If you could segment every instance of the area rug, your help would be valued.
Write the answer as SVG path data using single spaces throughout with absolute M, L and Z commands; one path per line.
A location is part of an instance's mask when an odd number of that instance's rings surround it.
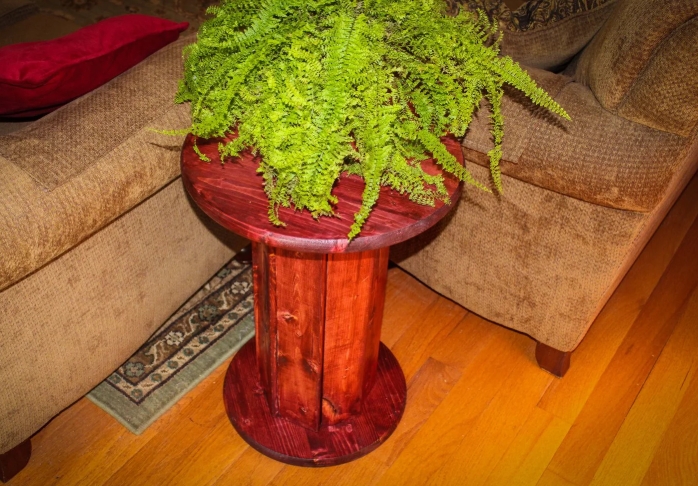
M 233 260 L 227 264 L 174 314 L 135 354 L 87 395 L 90 400 L 110 414 L 134 434 L 140 434 L 183 396 L 252 337 L 254 333 L 252 274 L 250 265 Z

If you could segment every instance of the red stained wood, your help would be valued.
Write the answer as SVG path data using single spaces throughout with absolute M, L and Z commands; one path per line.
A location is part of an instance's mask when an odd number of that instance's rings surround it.
M 7 482 L 25 467 L 28 463 L 31 456 L 32 449 L 30 439 L 28 439 L 6 452 L 0 455 L 0 481 Z
M 278 414 L 278 403 L 273 397 L 277 397 L 276 378 L 276 320 L 270 320 L 270 315 L 276 315 L 275 306 L 275 299 L 270 299 L 270 288 L 275 289 L 274 275 L 269 273 L 269 254 L 267 245 L 252 242 L 254 304 L 256 352 L 261 385 L 266 394 L 267 398 L 274 413 Z
M 305 427 L 315 429 L 319 428 L 320 418 L 324 330 L 326 255 L 297 252 L 275 248 L 269 248 L 269 252 L 275 254 L 273 272 L 275 276 L 274 288 L 269 289 L 270 299 L 275 299 L 276 314 L 269 317 L 275 319 L 277 349 L 276 354 L 276 396 L 272 397 L 278 404 L 279 415 Z
M 211 159 L 210 163 L 202 162 L 192 148 L 195 137 L 189 134 L 183 145 L 181 163 L 184 184 L 194 201 L 213 219 L 223 226 L 253 241 L 263 242 L 271 246 L 300 251 L 326 253 L 362 251 L 386 247 L 408 239 L 431 227 L 449 211 L 450 206 L 437 201 L 435 208 L 410 202 L 407 197 L 387 188 L 382 188 L 378 202 L 363 227 L 361 234 L 350 243 L 346 238 L 355 213 L 360 208 L 364 183 L 359 177 L 343 175 L 335 186 L 333 193 L 339 200 L 336 209 L 336 217 L 324 217 L 315 221 L 307 211 L 300 212 L 290 208 L 281 208 L 279 214 L 286 227 L 276 227 L 268 221 L 268 200 L 263 188 L 263 179 L 256 171 L 260 159 L 248 152 L 222 165 L 216 148 L 221 139 L 197 140 L 198 148 Z M 446 175 L 446 183 L 452 202 L 460 197 L 461 185 L 454 176 Z M 463 156 L 459 143 L 453 136 L 442 138 L 450 152 L 463 164 Z M 424 169 L 432 174 L 441 172 L 436 163 L 430 160 L 422 163 Z
M 564 352 L 538 342 L 536 348 L 535 354 L 537 362 L 541 368 L 560 378 L 564 376 L 570 367 L 571 352 Z
M 323 392 L 323 422 L 334 424 L 347 419 L 360 411 L 362 397 L 371 389 L 376 372 L 387 272 L 388 248 L 379 250 L 342 254 L 331 254 L 328 259 L 324 373 Z
M 404 376 L 396 359 L 388 349 L 381 343 L 375 383 L 370 392 L 364 399 L 360 413 L 337 425 L 323 424 L 317 431 L 306 428 L 272 414 L 257 377 L 254 343 L 249 342 L 236 354 L 227 372 L 224 384 L 224 402 L 229 419 L 240 435 L 258 451 L 277 460 L 291 464 L 305 466 L 329 466 L 351 461 L 368 453 L 385 441 L 395 429 L 403 413 L 406 399 L 406 386 Z
M 328 465 L 346 462 L 367 453 L 385 440 L 396 427 L 405 405 L 406 391 L 404 376 L 394 356 L 379 343 L 388 265 L 388 247 L 418 234 L 445 216 L 452 206 L 437 202 L 434 208 L 413 203 L 405 196 L 382 187 L 380 197 L 359 236 L 350 243 L 346 236 L 361 205 L 364 183 L 359 177 L 343 175 L 332 192 L 338 199 L 336 217 L 314 220 L 308 213 L 282 207 L 278 215 L 288 226 L 275 228 L 268 220 L 268 200 L 263 188 L 263 179 L 256 171 L 260 161 L 248 152 L 223 165 L 217 155 L 218 140 L 198 140 L 197 145 L 213 162 L 205 164 L 193 150 L 194 136 L 185 139 L 181 161 L 183 182 L 194 201 L 219 224 L 253 241 L 252 255 L 254 274 L 256 345 L 247 344 L 232 361 L 225 383 L 225 407 L 235 428 L 254 448 L 281 461 L 302 465 Z M 461 182 L 446 174 L 446 185 L 452 202 L 460 198 Z M 463 164 L 462 150 L 455 137 L 443 138 L 450 152 Z M 421 164 L 432 175 L 441 171 L 432 159 Z

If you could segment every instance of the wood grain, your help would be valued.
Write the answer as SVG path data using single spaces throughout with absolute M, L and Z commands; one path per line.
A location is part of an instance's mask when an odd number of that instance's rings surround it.
M 276 313 L 269 315 L 275 322 L 272 326 L 277 332 L 270 338 L 276 342 L 275 371 L 271 378 L 275 382 L 271 387 L 277 394 L 272 393 L 273 413 L 306 427 L 316 430 L 320 426 L 323 370 L 327 262 L 325 255 L 270 248 L 268 252 L 275 254 L 269 269 L 274 276 L 274 284 L 268 287 L 269 300 L 274 300 Z M 255 298 L 260 294 L 255 288 Z
M 221 399 L 221 379 L 220 374 L 215 381 L 207 383 L 210 387 L 208 393 L 194 404 L 189 405 L 185 414 L 180 417 L 171 417 L 172 422 L 170 426 L 178 431 L 174 437 L 167 434 L 154 434 L 136 453 L 109 476 L 105 483 L 110 486 L 135 485 L 172 484 L 186 482 L 182 470 L 195 477 L 214 479 L 222 472 L 221 467 L 227 461 L 240 455 L 246 444 L 234 431 L 226 419 L 225 409 Z M 162 467 L 154 468 L 147 467 L 154 461 Z
M 264 486 L 270 483 L 286 465 L 283 463 L 270 458 L 260 453 L 252 447 L 247 447 L 241 456 L 229 462 L 224 473 L 212 484 L 216 485 L 227 486 L 233 485 L 240 486 Z M 293 468 L 303 471 L 306 469 L 297 468 Z
M 362 397 L 368 394 L 374 382 L 377 366 L 387 275 L 388 248 L 379 250 L 342 254 L 330 254 L 327 263 L 327 303 L 325 319 L 325 333 L 322 396 L 323 422 L 334 425 L 360 412 Z
M 239 351 L 231 362 L 224 384 L 224 401 L 228 417 L 239 434 L 252 446 L 267 456 L 289 464 L 308 466 L 324 466 L 340 464 L 360 457 L 373 450 L 386 440 L 395 429 L 403 414 L 406 398 L 406 386 L 402 372 L 396 359 L 385 346 L 381 346 L 375 383 L 370 392 L 363 400 L 361 412 L 336 425 L 322 424 L 318 430 L 312 430 L 273 415 L 255 374 L 249 371 L 256 369 L 255 345 L 250 342 Z
M 416 484 L 427 484 L 438 477 L 442 482 L 445 478 L 440 472 L 442 468 L 455 461 L 470 463 L 473 457 L 453 457 L 455 453 L 472 430 L 473 426 L 488 408 L 496 396 L 507 397 L 508 389 L 513 383 L 521 381 L 519 371 L 527 366 L 537 371 L 536 375 L 525 375 L 532 379 L 553 380 L 548 374 L 542 371 L 533 363 L 527 362 L 526 355 L 519 353 L 517 360 L 503 363 L 499 356 L 501 349 L 514 346 L 516 341 L 528 341 L 526 337 L 508 332 L 503 328 L 490 328 L 492 334 L 483 347 L 476 347 L 473 351 L 466 348 L 461 349 L 461 353 L 472 351 L 474 354 L 463 360 L 465 367 L 461 369 L 461 378 L 454 386 L 449 394 L 419 430 L 410 443 L 411 447 L 405 449 L 386 472 L 377 484 L 388 486 L 401 483 L 407 476 Z M 434 358 L 457 369 L 458 361 L 449 362 L 441 360 L 435 348 Z M 483 442 L 481 437 L 471 438 L 468 441 Z M 463 322 L 467 329 L 467 316 Z M 518 402 L 515 410 L 521 411 Z M 487 435 L 489 441 L 493 436 Z
M 695 250 L 698 246 L 698 219 L 691 227 L 666 271 L 600 379 L 576 420 L 574 426 L 559 448 L 549 466 L 551 471 L 578 485 L 589 484 L 658 357 L 681 317 L 686 302 L 698 283 L 698 260 L 695 256 Z
M 694 372 L 691 379 L 686 381 L 688 388 L 661 441 L 655 452 L 652 462 L 646 473 L 642 483 L 643 486 L 649 486 L 665 484 L 672 485 L 693 485 L 698 484 L 698 412 L 698 375 Z M 651 427 L 651 423 L 643 422 L 642 427 Z M 694 350 L 698 346 L 698 342 L 692 342 Z
M 263 188 L 262 176 L 256 172 L 260 160 L 248 152 L 233 160 L 221 165 L 217 150 L 219 139 L 197 140 L 198 149 L 212 159 L 210 163 L 202 162 L 192 148 L 195 137 L 189 135 L 184 142 L 181 161 L 182 177 L 188 192 L 202 210 L 221 225 L 253 241 L 262 242 L 270 246 L 307 252 L 328 253 L 362 251 L 387 247 L 406 240 L 424 231 L 436 223 L 450 210 L 451 206 L 439 201 L 432 207 L 410 202 L 407 197 L 386 187 L 381 188 L 379 199 L 363 227 L 361 234 L 350 242 L 346 238 L 353 221 L 353 215 L 360 209 L 364 182 L 357 176 L 342 175 L 332 194 L 338 198 L 334 217 L 324 217 L 316 222 L 307 211 L 297 211 L 292 208 L 280 208 L 279 217 L 287 226 L 277 228 L 268 221 L 268 200 Z M 463 185 L 451 175 L 445 174 L 445 182 L 451 201 L 458 201 Z M 441 140 L 460 163 L 464 163 L 460 145 L 454 137 L 445 137 Z M 441 173 L 433 159 L 422 162 L 423 169 L 430 174 Z
M 276 377 L 276 365 L 277 345 L 275 337 L 277 332 L 276 327 L 277 320 L 270 317 L 276 315 L 276 300 L 270 297 L 270 289 L 276 289 L 274 268 L 275 264 L 270 264 L 270 259 L 274 260 L 274 255 L 269 255 L 269 247 L 262 243 L 252 242 L 253 280 L 255 323 L 255 332 L 256 354 L 261 385 L 265 392 L 273 413 L 278 414 L 278 402 L 273 398 L 278 396 Z
M 486 479 L 485 484 L 494 486 L 524 484 L 531 485 L 536 484 L 544 472 L 549 462 L 570 428 L 569 424 L 542 409 L 535 407 L 527 418 L 515 437 L 495 467 Z
M 384 446 L 373 452 L 373 458 L 380 460 L 387 466 L 392 465 L 405 449 L 416 434 L 427 420 L 448 395 L 461 376 L 460 370 L 445 365 L 429 357 L 424 364 L 414 376 L 408 385 L 408 401 L 410 405 L 406 410 L 405 415 L 390 441 Z
M 696 354 L 698 339 L 698 289 L 693 294 L 674 332 L 661 353 L 657 362 L 597 470 L 591 484 L 598 486 L 610 484 L 640 485 L 651 463 L 656 451 L 688 388 L 696 373 L 698 358 Z
M 460 478 L 461 482 L 470 486 L 482 485 L 500 462 L 535 408 L 540 396 L 555 378 L 542 371 L 528 373 L 522 372 L 528 368 L 537 368 L 523 352 L 517 361 L 510 362 L 511 368 L 498 376 L 498 385 L 489 385 L 477 392 L 492 396 L 480 414 L 471 421 L 466 428 L 460 430 L 462 439 L 453 450 L 449 458 L 441 463 L 439 469 L 432 474 L 425 484 L 437 486 L 445 483 L 451 478 Z M 465 370 L 464 377 L 469 372 Z
M 383 327 L 381 331 L 381 341 L 392 349 L 401 336 L 413 326 L 423 326 L 425 322 L 429 320 L 429 310 L 433 310 L 432 304 L 438 300 L 439 296 L 435 292 L 424 293 L 413 287 L 414 279 L 398 268 L 388 270 L 389 277 L 386 292 L 386 297 L 384 307 L 384 319 L 388 316 L 399 316 L 401 320 L 399 326 Z

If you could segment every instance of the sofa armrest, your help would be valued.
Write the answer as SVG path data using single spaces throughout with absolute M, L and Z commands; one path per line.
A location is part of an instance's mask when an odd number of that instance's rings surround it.
M 628 120 L 603 108 L 589 88 L 575 82 L 566 82 L 557 93 L 550 91 L 554 98 L 569 114 L 573 121 L 567 122 L 517 96 L 504 96 L 502 111 L 505 117 L 504 155 L 501 164 L 502 173 L 533 185 L 600 206 L 642 212 L 651 212 L 662 199 L 675 173 L 683 169 L 680 162 L 692 141 L 692 137 L 683 137 Z M 473 121 L 463 143 L 466 160 L 481 165 L 488 165 L 487 151 L 492 143 L 484 144 L 484 133 L 489 129 L 487 109 L 483 109 Z M 570 78 L 534 69 L 528 71 L 543 88 L 550 90 L 556 77 L 561 82 Z
M 190 125 L 188 105 L 174 105 L 173 100 L 182 71 L 182 48 L 193 39 L 186 36 L 154 54 L 138 65 L 95 90 L 22 129 L 7 136 L 0 136 L 0 238 L 0 291 L 73 247 L 129 210 L 179 176 L 179 153 L 183 137 L 170 137 L 150 132 L 149 127 L 168 129 L 185 128 Z

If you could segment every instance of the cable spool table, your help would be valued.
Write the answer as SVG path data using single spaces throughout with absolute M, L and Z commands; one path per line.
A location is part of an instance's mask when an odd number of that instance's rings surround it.
M 421 233 L 444 217 L 452 207 L 437 200 L 435 207 L 419 205 L 389 188 L 381 188 L 381 194 L 359 236 L 350 242 L 346 238 L 355 213 L 360 208 L 364 183 L 358 176 L 342 175 L 332 192 L 337 198 L 336 217 L 324 217 L 316 221 L 307 213 L 281 207 L 279 214 L 286 227 L 276 227 L 268 221 L 268 204 L 261 175 L 256 172 L 260 160 L 248 151 L 222 165 L 217 152 L 220 139 L 202 140 L 189 135 L 184 142 L 181 159 L 182 177 L 186 189 L 197 205 L 218 224 L 252 241 L 256 341 L 250 341 L 233 357 L 224 382 L 224 402 L 228 417 L 239 434 L 259 452 L 286 463 L 305 466 L 326 466 L 344 463 L 363 456 L 383 443 L 397 427 L 405 408 L 406 390 L 405 377 L 394 355 L 380 340 L 390 246 Z M 459 200 L 462 184 L 447 173 L 444 180 L 452 202 Z M 454 137 L 443 137 L 444 144 L 462 165 L 464 156 Z M 422 167 L 431 174 L 441 173 L 434 161 L 422 161 Z M 203 162 L 193 149 L 193 142 L 212 162 Z

